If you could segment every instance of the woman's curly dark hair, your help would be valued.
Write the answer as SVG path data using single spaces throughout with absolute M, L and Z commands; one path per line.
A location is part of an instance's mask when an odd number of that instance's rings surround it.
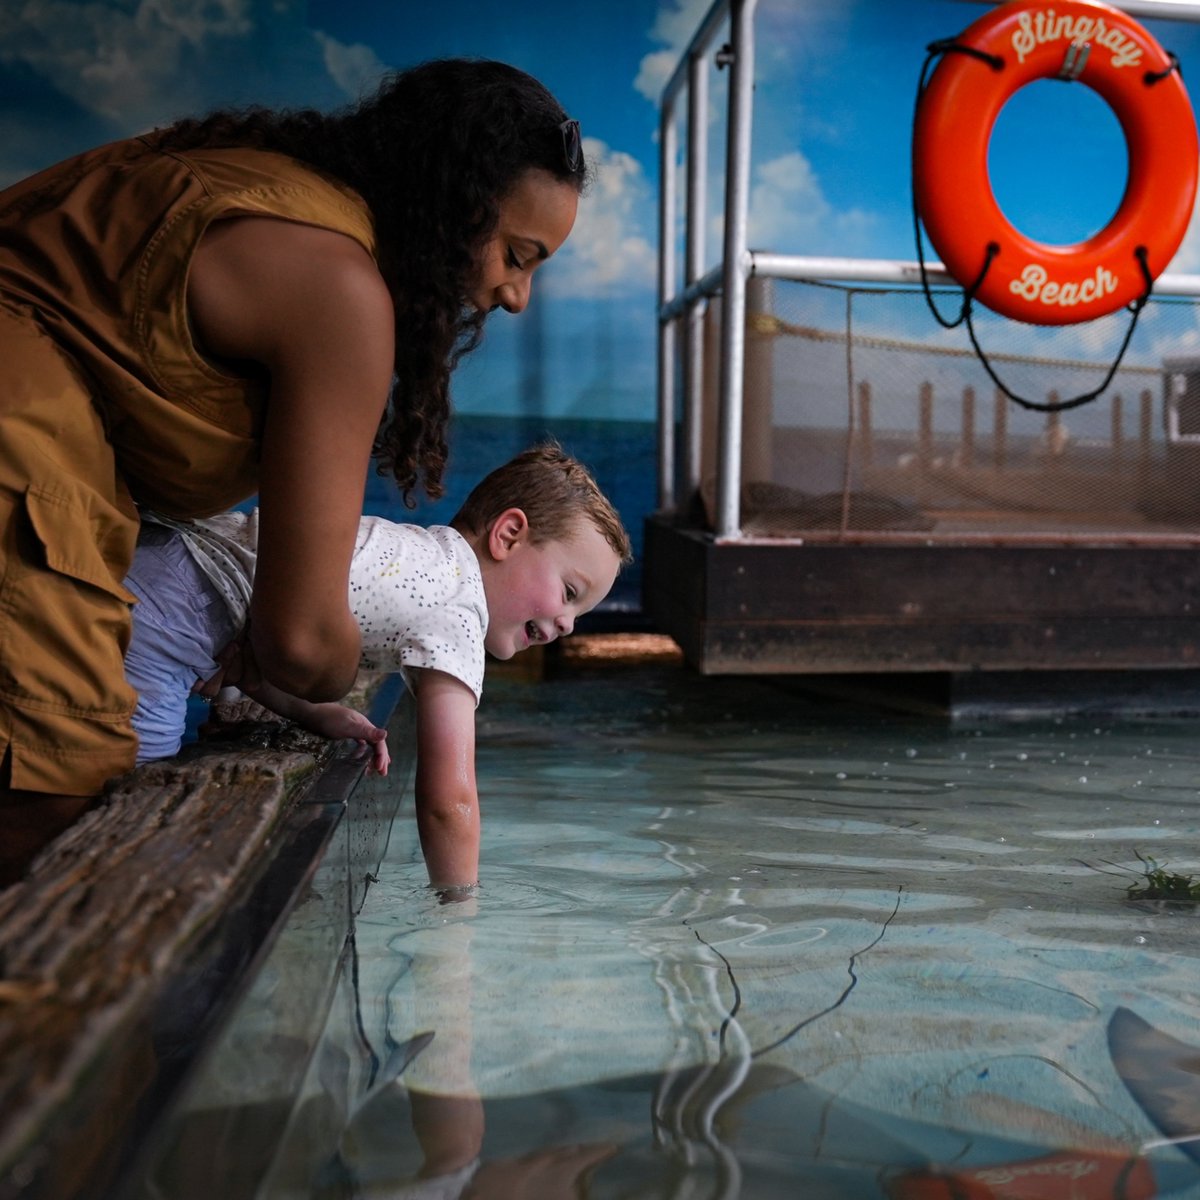
M 497 226 L 500 202 L 528 169 L 538 168 L 582 191 L 588 170 L 582 156 L 568 164 L 561 127 L 568 115 L 542 83 L 511 65 L 489 60 L 442 58 L 385 76 L 376 93 L 334 114 L 311 110 L 224 110 L 179 122 L 158 133 L 159 145 L 172 151 L 214 146 L 244 146 L 281 152 L 309 164 L 358 191 L 372 211 L 376 228 L 379 267 L 395 303 L 396 347 L 394 392 L 374 447 L 379 473 L 392 473 L 407 502 L 418 485 L 432 498 L 440 497 L 447 452 L 445 430 L 450 413 L 449 376 L 461 358 L 480 343 L 486 314 L 472 311 L 464 302 L 481 250 Z

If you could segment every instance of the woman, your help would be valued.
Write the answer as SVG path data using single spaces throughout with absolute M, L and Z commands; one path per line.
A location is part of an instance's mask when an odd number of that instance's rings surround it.
M 131 596 L 121 585 L 132 555 L 141 504 L 181 519 L 219 512 L 258 492 L 260 547 L 245 658 L 270 683 L 312 701 L 340 698 L 356 676 L 360 639 L 347 602 L 347 581 L 369 460 L 394 475 L 403 493 L 441 494 L 450 371 L 478 343 L 488 311 L 524 309 L 533 273 L 571 231 L 586 172 L 577 125 L 538 81 L 500 62 L 444 59 L 389 77 L 375 96 L 341 113 L 224 112 L 87 152 L 0 193 L 0 703 L 0 853 L 12 872 L 84 809 L 107 779 L 131 767 L 137 746 L 128 720 L 135 700 L 122 678 Z

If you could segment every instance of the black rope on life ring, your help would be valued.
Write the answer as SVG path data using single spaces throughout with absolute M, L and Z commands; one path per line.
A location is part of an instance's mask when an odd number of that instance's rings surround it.
M 914 232 L 922 289 L 926 303 L 937 322 L 946 329 L 954 329 L 967 320 L 972 300 L 984 280 L 993 259 L 999 251 L 999 246 L 993 242 L 988 244 L 984 263 L 978 276 L 964 292 L 959 314 L 952 321 L 943 317 L 936 307 L 929 284 L 923 248 L 921 227 L 916 195 L 916 174 L 914 169 L 910 174 L 910 195 Z M 932 42 L 927 47 L 927 54 L 920 73 L 914 110 L 914 126 L 916 118 L 916 111 L 927 86 L 931 65 L 942 55 L 949 52 L 963 53 L 984 62 L 994 70 L 1002 70 L 1004 65 L 1002 58 L 959 43 L 951 38 Z
M 1123 359 L 1137 325 L 1138 319 L 1152 293 L 1153 282 L 1148 263 L 1148 252 L 1146 246 L 1138 245 L 1134 251 L 1143 275 L 1145 290 L 1140 297 L 1127 306 L 1131 319 L 1120 348 L 1102 383 L 1095 389 L 1069 399 L 1052 403 L 1031 401 L 1014 393 L 1000 379 L 979 343 L 973 326 L 970 302 L 966 303 L 965 321 L 972 347 L 988 375 L 996 386 L 1006 397 L 1027 410 L 1046 413 L 1060 412 L 1080 406 L 1097 398 L 1109 387 Z
M 1177 72 L 1182 79 L 1182 68 L 1177 56 L 1172 51 L 1164 51 L 1171 65 L 1159 72 L 1146 71 L 1143 76 L 1143 81 L 1147 86 L 1151 86 L 1164 80 L 1172 74 Z

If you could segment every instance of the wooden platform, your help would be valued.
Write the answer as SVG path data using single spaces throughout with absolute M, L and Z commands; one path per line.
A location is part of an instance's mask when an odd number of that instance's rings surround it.
M 0 1199 L 9 1200 L 109 1200 L 247 977 L 300 895 L 351 806 L 358 809 L 353 842 L 342 841 L 342 895 L 331 897 L 345 927 L 362 878 L 377 865 L 412 766 L 411 710 L 398 679 L 392 676 L 362 700 L 375 723 L 389 723 L 394 766 L 385 786 L 359 786 L 366 762 L 348 743 L 330 743 L 282 725 L 235 728 L 230 738 L 190 746 L 178 760 L 148 765 L 115 782 L 105 800 L 43 852 L 25 879 L 0 894 Z
M 825 674 L 854 673 L 1158 669 L 1200 667 L 1200 549 L 1185 544 L 1056 542 L 1031 538 L 1029 544 L 937 541 L 916 535 L 893 540 L 816 541 L 782 538 L 718 542 L 708 533 L 656 515 L 646 522 L 643 572 L 644 606 L 657 628 L 678 641 L 688 662 L 704 674 Z

